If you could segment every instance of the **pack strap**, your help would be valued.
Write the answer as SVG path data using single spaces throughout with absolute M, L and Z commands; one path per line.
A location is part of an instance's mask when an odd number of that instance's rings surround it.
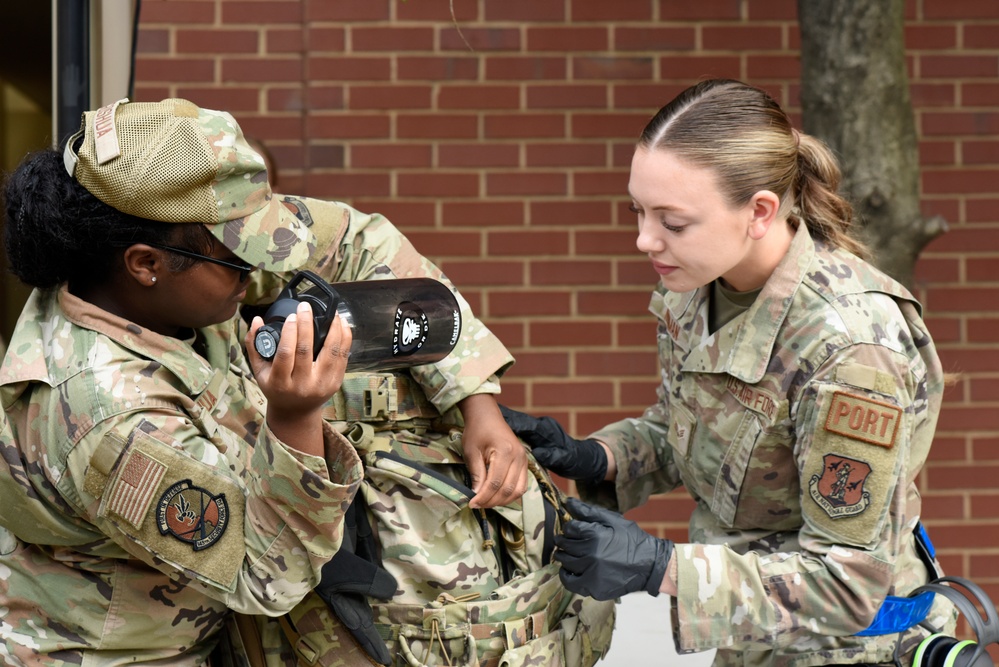
M 458 623 L 468 629 L 468 634 L 476 640 L 492 638 L 504 638 L 507 650 L 515 648 L 552 631 L 558 624 L 563 616 L 569 595 L 564 587 L 559 586 L 543 608 L 531 613 L 508 618 L 496 622 Z M 396 642 L 403 626 L 427 627 L 432 618 L 445 618 L 447 614 L 444 608 L 431 609 L 420 605 L 403 605 L 391 603 L 380 604 L 376 603 L 372 605 L 377 620 L 386 611 L 391 622 L 386 625 L 376 620 L 375 625 L 386 642 Z M 456 602 L 471 608 L 476 605 L 476 601 Z M 479 615 L 470 610 L 466 617 L 473 618 Z
M 561 533 L 562 525 L 572 518 L 564 506 L 564 497 L 558 489 L 551 481 L 544 469 L 534 459 L 529 459 L 528 466 L 529 470 L 534 476 L 542 492 L 545 520 L 543 540 L 542 565 L 548 565 L 551 561 L 555 546 L 555 535 Z
M 393 422 L 421 418 L 433 419 L 440 416 L 439 411 L 426 397 L 421 387 L 407 375 L 387 373 L 347 373 L 338 391 L 324 409 L 323 418 L 334 421 Z

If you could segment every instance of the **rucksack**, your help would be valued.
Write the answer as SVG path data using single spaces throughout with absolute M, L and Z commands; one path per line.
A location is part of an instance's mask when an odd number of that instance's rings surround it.
M 462 455 L 461 425 L 443 419 L 406 376 L 387 373 L 349 374 L 328 416 L 356 447 L 364 465 L 364 477 L 348 522 L 343 551 L 353 564 L 365 563 L 394 577 L 397 589 L 386 598 L 364 595 L 366 619 L 352 618 L 348 610 L 346 623 L 371 623 L 394 667 L 562 665 L 569 667 L 590 667 L 608 651 L 615 614 L 615 601 L 600 601 L 571 593 L 559 582 L 558 564 L 551 559 L 555 536 L 568 515 L 563 506 L 564 495 L 532 457 L 527 493 L 516 503 L 487 510 L 471 510 L 467 502 L 473 495 Z M 377 664 L 331 608 L 337 602 L 319 594 L 322 584 L 280 621 L 303 667 L 334 667 Z M 332 562 L 328 570 L 343 579 L 345 569 Z M 363 570 L 365 582 L 374 570 Z

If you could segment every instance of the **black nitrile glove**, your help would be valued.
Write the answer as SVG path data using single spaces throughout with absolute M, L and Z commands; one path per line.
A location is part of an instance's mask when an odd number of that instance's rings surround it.
M 553 558 L 561 563 L 560 578 L 568 590 L 600 600 L 610 600 L 632 592 L 643 590 L 654 596 L 658 596 L 674 546 L 672 541 L 654 537 L 643 530 L 634 522 L 613 511 L 587 504 L 575 498 L 568 498 L 565 505 L 574 518 L 563 526 L 563 534 L 556 537 L 556 550 Z
M 597 483 L 603 481 L 607 472 L 608 463 L 605 450 L 595 439 L 577 440 L 567 435 L 557 421 L 550 417 L 539 418 L 499 405 L 502 416 L 515 434 L 530 446 L 537 461 L 548 470 L 567 479 L 578 480 L 590 483 Z
M 383 665 L 391 665 L 392 658 L 384 641 L 373 624 L 372 611 L 365 594 L 388 601 L 397 591 L 397 581 L 389 572 L 347 550 L 341 550 L 323 567 L 321 582 L 314 589 L 372 659 Z

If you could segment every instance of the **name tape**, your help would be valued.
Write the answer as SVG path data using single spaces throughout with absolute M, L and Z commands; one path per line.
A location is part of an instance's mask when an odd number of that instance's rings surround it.
M 98 164 L 102 165 L 120 156 L 120 148 L 115 123 L 115 113 L 118 106 L 123 103 L 128 102 L 126 98 L 100 108 L 94 113 L 92 130 L 95 138 L 95 147 Z

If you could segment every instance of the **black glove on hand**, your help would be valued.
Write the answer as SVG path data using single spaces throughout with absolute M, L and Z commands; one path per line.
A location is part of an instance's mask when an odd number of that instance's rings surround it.
M 557 536 L 554 559 L 561 563 L 560 578 L 568 590 L 600 600 L 614 599 L 628 593 L 643 590 L 654 596 L 658 595 L 674 546 L 672 541 L 654 537 L 643 530 L 634 522 L 613 511 L 587 504 L 575 498 L 568 498 L 565 505 L 575 519 L 565 524 L 562 535 Z
M 397 589 L 397 581 L 389 572 L 347 550 L 340 549 L 323 568 L 321 582 L 314 589 L 372 659 L 383 665 L 391 665 L 392 658 L 384 641 L 373 624 L 372 611 L 365 595 L 387 600 L 393 596 Z
M 540 464 L 552 472 L 568 479 L 594 483 L 602 482 L 607 474 L 608 460 L 604 449 L 595 439 L 577 440 L 568 436 L 556 420 L 550 417 L 539 418 L 499 405 L 502 415 L 514 433 L 531 447 L 535 457 Z

